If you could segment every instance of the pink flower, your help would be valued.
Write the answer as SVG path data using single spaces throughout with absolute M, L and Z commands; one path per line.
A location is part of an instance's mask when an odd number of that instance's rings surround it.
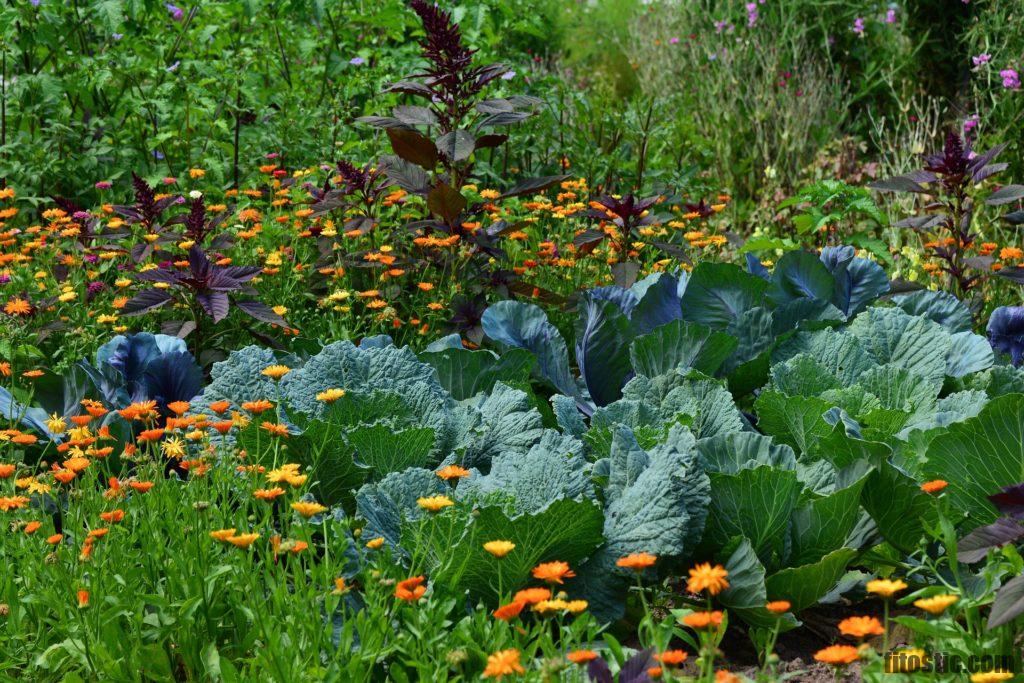
M 983 65 L 987 63 L 991 60 L 991 55 L 987 53 L 982 53 L 972 57 L 972 61 L 975 68 L 981 67 Z
M 110 189 L 113 185 L 108 181 L 100 181 L 95 183 L 94 187 L 101 190 Z
M 1021 83 L 1019 75 L 1017 71 L 1013 69 L 1004 69 L 999 72 L 999 75 L 1002 79 L 1002 84 L 1004 88 L 1014 90 L 1020 89 Z
M 858 17 L 854 21 L 852 31 L 859 36 L 863 36 L 865 32 L 865 24 L 863 18 Z

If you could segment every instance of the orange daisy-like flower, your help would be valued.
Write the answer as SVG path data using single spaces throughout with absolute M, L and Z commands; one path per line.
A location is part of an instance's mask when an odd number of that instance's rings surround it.
M 505 676 L 524 673 L 525 671 L 520 662 L 520 652 L 515 649 L 507 649 L 493 654 L 488 657 L 488 661 L 482 676 L 484 678 L 493 678 L 500 679 Z
M 260 534 L 256 533 L 249 533 L 247 534 L 243 534 L 231 536 L 225 539 L 228 543 L 240 548 L 247 548 L 260 538 Z
M 512 599 L 516 602 L 522 602 L 528 604 L 536 604 L 544 601 L 550 599 L 552 593 L 549 589 L 541 587 L 535 587 L 519 590 Z
M 852 637 L 859 638 L 863 638 L 869 636 L 875 636 L 884 634 L 884 628 L 877 618 L 869 616 L 854 616 L 845 619 L 839 622 L 838 627 L 841 634 Z
M 940 479 L 941 480 L 934 480 L 923 483 L 920 487 L 923 492 L 930 494 L 938 494 L 948 486 L 948 482 Z
M 716 595 L 730 586 L 726 579 L 728 572 L 720 565 L 712 566 L 708 563 L 702 563 L 689 570 L 690 577 L 686 589 L 692 593 L 698 593 L 706 589 L 712 595 Z
M 646 670 L 648 677 L 652 679 L 660 679 L 663 674 L 663 669 L 659 666 L 654 666 L 656 667 L 651 667 Z
M 447 481 L 453 479 L 468 477 L 470 474 L 469 470 L 456 465 L 448 465 L 435 472 L 438 477 Z
M 40 521 L 31 521 L 24 527 L 23 532 L 26 534 L 30 535 L 34 533 L 40 529 L 42 525 Z
M 774 614 L 783 614 L 789 611 L 791 607 L 791 603 L 789 601 L 781 600 L 768 602 L 765 606 L 768 611 Z
M 906 583 L 901 580 L 876 579 L 866 583 L 866 590 L 870 593 L 876 594 L 888 599 L 897 592 L 904 590 L 908 587 Z
M 231 407 L 231 402 L 222 400 L 210 404 L 209 406 L 210 410 L 219 415 L 224 413 Z
M 654 655 L 654 659 L 662 664 L 669 666 L 679 666 L 687 659 L 688 653 L 683 650 L 677 649 L 667 651 Z
M 129 485 L 134 491 L 141 493 L 145 493 L 151 490 L 154 485 L 154 482 L 130 482 Z
M 370 540 L 365 544 L 367 548 L 374 550 L 380 549 L 383 545 L 385 540 L 383 537 L 378 537 Z
M 534 578 L 555 584 L 563 584 L 563 579 L 572 578 L 576 576 L 567 563 L 560 561 L 553 561 L 555 562 L 542 563 L 533 568 L 532 573 Z
M 123 510 L 119 509 L 117 509 L 99 514 L 101 519 L 109 523 L 118 523 L 123 521 L 125 514 Z
M 598 655 L 594 650 L 584 649 L 570 652 L 566 654 L 566 659 L 574 664 L 582 665 L 594 660 L 597 659 Z
M 14 316 L 26 316 L 32 313 L 32 306 L 26 299 L 14 298 L 7 301 L 4 307 L 4 311 L 7 315 Z
M 740 677 L 733 673 L 726 670 L 722 669 L 715 672 L 715 683 L 741 683 Z
M 255 414 L 259 414 L 273 408 L 275 406 L 268 400 L 264 399 L 260 399 L 255 401 L 244 402 L 241 407 L 246 411 Z
M 416 576 L 401 581 L 396 585 L 395 596 L 397 599 L 409 602 L 414 602 L 419 600 L 426 593 L 426 586 L 422 585 L 425 580 L 423 576 Z
M 702 629 L 711 627 L 717 628 L 721 625 L 723 618 L 723 613 L 717 610 L 708 612 L 707 611 L 695 612 L 687 615 L 682 618 L 682 622 L 687 626 L 694 629 Z
M 159 440 L 163 435 L 165 430 L 162 428 L 155 428 L 142 431 L 137 440 L 144 442 L 154 442 Z
M 222 529 L 209 532 L 210 537 L 220 542 L 227 542 L 228 539 L 234 536 L 237 530 L 234 528 L 230 528 L 226 529 Z
M 494 611 L 493 615 L 496 619 L 504 621 L 509 621 L 519 615 L 527 604 L 524 602 L 517 602 L 515 601 L 501 606 Z
M 12 464 L 0 463 L 0 479 L 6 479 L 12 477 L 16 471 L 16 465 Z
M 269 421 L 263 421 L 260 427 L 263 430 L 275 436 L 282 437 L 288 437 L 289 435 L 288 427 L 286 425 L 268 422 Z
M 61 542 L 63 538 L 63 534 L 53 534 L 46 539 L 47 544 L 51 545 L 55 545 Z
M 275 487 L 271 489 L 258 489 L 253 492 L 254 497 L 261 500 L 272 500 L 284 494 L 285 490 L 279 487 Z
M 834 645 L 818 651 L 814 655 L 814 659 L 823 663 L 835 666 L 840 666 L 849 664 L 859 659 L 859 653 L 856 647 L 845 645 Z
M 634 553 L 621 558 L 615 562 L 618 567 L 630 569 L 637 572 L 641 572 L 645 569 L 654 565 L 657 559 L 657 556 L 644 552 L 639 553 Z
M 78 590 L 77 593 L 77 604 L 79 608 L 83 608 L 88 606 L 90 596 L 88 591 L 84 590 Z
M 287 366 L 278 364 L 266 367 L 261 372 L 262 375 L 275 379 L 280 379 L 292 370 Z
M 190 403 L 186 401 L 175 401 L 167 404 L 168 409 L 169 409 L 177 415 L 182 415 L 188 411 L 190 407 Z

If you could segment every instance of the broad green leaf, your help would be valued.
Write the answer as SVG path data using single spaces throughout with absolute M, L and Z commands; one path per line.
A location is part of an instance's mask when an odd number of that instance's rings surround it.
M 699 324 L 677 320 L 656 328 L 650 333 L 636 338 L 630 346 L 630 355 L 633 369 L 638 374 L 652 377 L 674 371 L 684 372 L 693 369 L 712 376 L 738 344 L 738 340 L 726 333 L 716 331 Z
M 499 356 L 487 350 L 472 351 L 462 348 L 420 353 L 420 359 L 434 367 L 437 372 L 441 385 L 457 400 L 469 399 L 481 392 L 490 392 L 497 381 L 528 381 L 535 360 L 532 354 L 524 349 L 509 349 Z
M 848 548 L 838 548 L 815 562 L 800 566 L 783 569 L 769 576 L 766 581 L 766 590 L 770 600 L 787 600 L 791 603 L 793 612 L 797 613 L 814 605 L 833 588 L 844 573 L 848 564 L 857 554 L 855 550 Z
M 745 312 L 761 305 L 768 282 L 749 274 L 735 264 L 704 262 L 698 264 L 691 274 L 681 303 L 685 320 L 705 325 L 714 329 L 724 330 Z
M 767 611 L 765 606 L 769 599 L 765 581 L 766 572 L 748 538 L 736 538 L 724 545 L 717 558 L 728 571 L 729 587 L 715 598 L 720 604 L 752 626 L 759 627 L 774 627 L 780 617 Z M 781 631 L 797 627 L 798 623 L 791 613 L 781 616 Z

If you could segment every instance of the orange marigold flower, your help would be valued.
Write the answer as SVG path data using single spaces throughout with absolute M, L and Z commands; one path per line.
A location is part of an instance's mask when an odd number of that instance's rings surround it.
M 54 479 L 63 484 L 68 484 L 76 478 L 77 474 L 71 470 L 61 469 L 53 472 Z
M 1000 250 L 999 255 L 1000 260 L 1019 260 L 1024 258 L 1024 251 L 1016 247 L 1005 247 Z
M 23 530 L 25 534 L 31 535 L 40 529 L 42 525 L 40 521 L 31 521 L 25 526 Z
M 947 481 L 939 479 L 940 480 L 934 480 L 923 483 L 920 487 L 923 492 L 930 494 L 936 494 L 945 489 L 948 485 Z
M 101 527 L 92 530 L 88 532 L 88 538 L 101 538 L 109 533 L 109 528 L 105 527 Z
M 536 604 L 544 601 L 550 599 L 551 595 L 551 591 L 547 588 L 541 587 L 534 587 L 520 590 L 514 595 L 513 602 L 522 602 L 528 604 Z
M 125 512 L 121 509 L 116 509 L 111 511 L 102 513 L 100 514 L 100 518 L 104 521 L 110 523 L 118 523 L 124 520 Z
M 434 496 L 417 498 L 417 505 L 424 510 L 435 513 L 447 507 L 453 506 L 454 502 L 446 496 L 442 495 L 436 495 Z
M 553 561 L 555 562 L 542 563 L 533 568 L 532 573 L 534 578 L 552 583 L 563 584 L 563 579 L 575 577 L 575 573 L 572 571 L 567 563 L 560 561 Z
M 7 315 L 16 316 L 26 316 L 32 313 L 32 306 L 26 299 L 14 298 L 7 301 L 4 307 L 4 311 Z
M 154 483 L 149 481 L 141 482 L 136 481 L 134 482 L 130 482 L 129 485 L 134 491 L 141 493 L 145 493 L 152 489 Z
M 263 430 L 275 436 L 282 437 L 289 437 L 288 427 L 283 424 L 272 423 L 267 421 L 263 421 L 260 427 Z
M 279 487 L 275 487 L 271 489 L 258 489 L 253 492 L 254 497 L 261 500 L 272 500 L 284 494 L 285 490 Z
M 765 607 L 768 611 L 774 614 L 783 614 L 791 609 L 791 604 L 789 601 L 781 600 L 768 602 Z
M 456 465 L 448 465 L 436 471 L 436 475 L 442 479 L 446 480 L 468 477 L 470 474 L 469 470 Z
M 414 602 L 419 600 L 426 592 L 426 587 L 422 585 L 425 580 L 423 576 L 416 576 L 401 581 L 396 585 L 395 596 L 397 599 L 409 602 Z
M 594 650 L 584 649 L 570 652 L 566 654 L 566 659 L 571 662 L 578 665 L 585 664 L 596 659 L 598 655 Z
M 493 615 L 497 620 L 508 621 L 518 616 L 526 605 L 526 602 L 512 602 L 501 606 L 494 611 Z
M 884 628 L 877 618 L 869 616 L 854 616 L 845 619 L 839 622 L 838 627 L 841 634 L 852 637 L 859 638 L 884 634 Z
M 715 683 L 741 683 L 741 679 L 735 674 L 724 669 L 722 669 L 715 672 Z
M 279 364 L 275 364 L 264 368 L 261 372 L 262 375 L 275 379 L 280 379 L 292 370 L 287 366 Z
M 83 608 L 88 606 L 90 596 L 88 591 L 84 590 L 78 590 L 77 593 L 77 604 L 79 608 Z
M 618 567 L 630 569 L 637 572 L 641 572 L 645 569 L 654 565 L 657 559 L 657 556 L 644 552 L 639 553 L 634 553 L 621 558 L 615 562 Z
M 845 645 L 833 645 L 818 651 L 814 655 L 814 659 L 823 663 L 835 666 L 839 666 L 849 664 L 859 659 L 859 654 L 856 647 Z
M 506 676 L 514 674 L 521 674 L 526 672 L 520 663 L 520 652 L 516 649 L 507 649 L 493 654 L 488 657 L 488 661 L 482 676 L 484 678 L 493 678 L 500 679 Z
M 163 435 L 165 430 L 162 428 L 155 428 L 142 431 L 139 435 L 138 440 L 145 442 L 151 442 L 158 441 Z
M 13 464 L 0 463 L 0 479 L 5 479 L 9 478 L 15 474 L 16 470 L 16 466 Z
M 373 539 L 372 539 L 365 544 L 367 548 L 374 550 L 380 549 L 383 545 L 385 540 L 383 537 L 378 537 Z
M 190 407 L 190 403 L 186 401 L 173 401 L 175 402 L 168 403 L 167 406 L 171 411 L 178 415 L 182 415 L 188 411 Z
M 274 407 L 273 403 L 265 399 L 261 399 L 254 401 L 244 402 L 241 407 L 246 411 L 255 414 L 259 414 Z
M 46 539 L 47 544 L 51 545 L 55 545 L 61 542 L 63 538 L 63 534 L 53 534 Z
M 667 651 L 654 655 L 654 659 L 662 664 L 670 666 L 678 666 L 684 662 L 688 657 L 688 653 L 686 651 L 679 649 Z
M 723 613 L 717 610 L 709 612 L 705 611 L 698 612 L 694 612 L 683 617 L 682 622 L 687 626 L 694 629 L 701 629 L 711 627 L 716 628 L 721 625 L 723 618 Z
M 654 679 L 658 679 L 662 677 L 663 673 L 663 668 L 658 666 L 648 668 L 646 672 L 649 678 Z
M 941 594 L 926 598 L 920 599 L 913 602 L 914 606 L 933 615 L 939 615 L 952 605 L 959 601 L 959 596 L 952 594 Z
M 215 540 L 222 542 L 227 542 L 228 539 L 234 536 L 236 532 L 236 528 L 229 528 L 209 532 L 209 536 Z
M 690 577 L 686 589 L 692 593 L 698 593 L 706 589 L 712 595 L 716 595 L 730 586 L 726 578 L 728 574 L 724 567 L 717 565 L 713 567 L 708 563 L 702 563 L 689 570 Z
M 223 401 L 217 401 L 209 405 L 210 410 L 219 415 L 224 413 L 230 408 L 231 404 L 229 401 L 221 400 Z
M 292 503 L 291 507 L 299 513 L 303 517 L 308 519 L 315 515 L 323 512 L 327 510 L 327 507 L 314 501 L 299 501 Z

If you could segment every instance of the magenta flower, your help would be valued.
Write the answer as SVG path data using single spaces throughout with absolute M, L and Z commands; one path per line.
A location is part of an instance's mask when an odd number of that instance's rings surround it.
M 1019 90 L 1021 86 L 1021 83 L 1019 75 L 1017 71 L 1013 69 L 1004 69 L 999 72 L 999 75 L 1002 79 L 1002 84 L 1005 89 Z
M 852 31 L 859 36 L 863 36 L 865 32 L 865 24 L 863 18 L 858 17 L 854 21 Z
M 891 8 L 887 10 L 885 18 L 885 23 L 890 24 L 896 24 L 896 10 Z
M 674 45 L 679 43 L 680 41 L 679 37 L 674 36 L 669 39 L 669 44 L 670 44 Z
M 987 53 L 983 53 L 972 57 L 972 61 L 975 68 L 980 67 L 987 63 L 991 60 L 991 55 Z
M 94 187 L 101 190 L 110 189 L 113 184 L 108 181 L 100 181 L 95 183 Z
M 758 16 L 757 4 L 754 2 L 748 2 L 745 7 L 747 12 L 748 28 L 751 28 L 755 26 L 758 20 Z

